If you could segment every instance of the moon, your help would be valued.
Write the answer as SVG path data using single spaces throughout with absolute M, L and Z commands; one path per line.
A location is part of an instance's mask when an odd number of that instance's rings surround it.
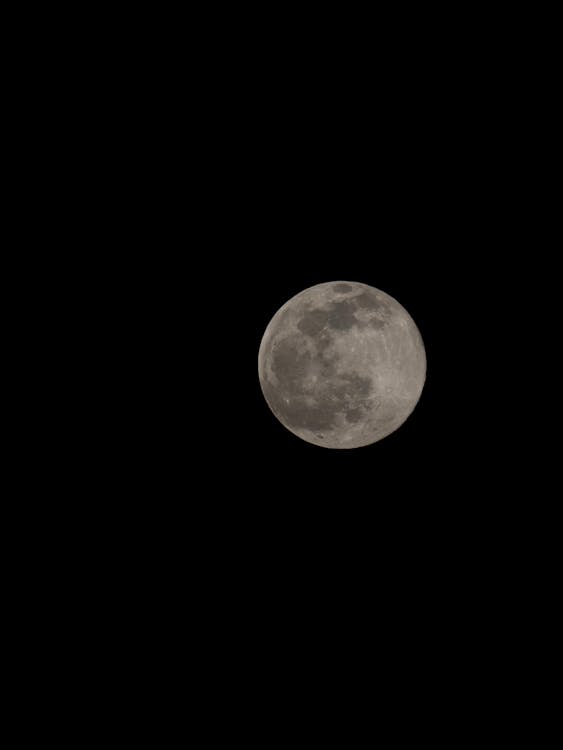
M 281 307 L 267 326 L 260 344 L 258 359 L 259 378 L 263 394 L 272 412 L 289 431 L 311 444 L 336 449 L 348 449 L 366 446 L 383 439 L 402 425 L 415 408 L 423 390 L 426 374 L 426 354 L 421 334 L 410 315 L 397 300 L 380 290 L 362 283 L 339 281 L 319 284 L 306 289 L 292 298 Z

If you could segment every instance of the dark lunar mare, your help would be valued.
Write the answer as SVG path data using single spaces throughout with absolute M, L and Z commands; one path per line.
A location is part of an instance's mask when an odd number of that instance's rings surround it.
M 322 331 L 324 327 L 328 325 L 329 317 L 329 311 L 318 309 L 311 309 L 305 314 L 297 324 L 297 328 L 304 334 L 314 337 Z
M 324 330 L 329 329 L 337 331 L 346 331 L 355 326 L 361 329 L 369 327 L 379 330 L 385 327 L 391 314 L 390 307 L 386 301 L 366 292 L 362 292 L 354 297 L 347 299 L 332 302 L 324 308 L 315 308 L 309 305 L 305 309 L 305 313 L 297 324 L 297 328 L 304 334 L 315 337 Z M 355 313 L 360 310 L 378 313 L 378 317 L 374 317 L 366 322 L 359 320 Z M 345 291 L 341 288 L 349 286 L 345 284 L 338 284 L 334 287 L 340 287 L 340 291 Z
M 359 421 L 362 411 L 358 404 L 370 395 L 373 383 L 367 378 L 363 378 L 356 373 L 341 373 L 337 375 L 334 364 L 324 353 L 330 342 L 330 337 L 325 336 L 321 343 L 317 337 L 312 337 L 319 354 L 315 357 L 308 351 L 299 350 L 299 335 L 293 335 L 278 342 L 274 345 L 271 368 L 278 381 L 277 387 L 266 379 L 263 384 L 265 395 L 274 411 L 278 413 L 290 427 L 297 429 L 302 428 L 314 431 L 325 431 L 336 427 L 336 416 L 342 411 L 350 424 Z M 314 362 L 317 366 L 321 379 L 318 385 L 307 389 L 305 385 L 305 380 Z
M 385 301 L 371 294 L 364 292 L 353 298 L 353 301 L 356 305 L 358 309 L 366 309 L 385 313 L 389 313 L 389 306 Z
M 353 300 L 342 300 L 333 302 L 324 309 L 319 308 L 307 307 L 306 311 L 297 324 L 297 328 L 303 333 L 314 337 L 327 328 L 339 331 L 347 330 L 360 323 L 355 314 L 357 306 Z
M 338 293 L 346 293 L 351 292 L 355 289 L 352 286 L 346 283 L 336 283 L 333 287 L 334 291 Z
M 359 323 L 359 322 L 354 313 L 356 306 L 352 301 L 345 301 L 335 302 L 330 306 L 328 322 L 329 327 L 339 331 L 348 330 Z
M 266 397 L 274 411 L 281 415 L 286 423 L 295 429 L 306 428 L 315 431 L 331 429 L 335 424 L 335 417 L 338 410 L 337 406 L 327 394 L 319 398 L 314 394 L 315 401 L 308 404 L 306 398 L 314 395 L 305 391 L 304 382 L 313 362 L 313 357 L 309 351 L 299 351 L 296 335 L 282 340 L 274 346 L 271 369 L 280 384 L 276 387 L 267 379 L 263 384 Z M 334 366 L 328 361 L 323 361 L 324 375 L 328 378 L 334 375 Z

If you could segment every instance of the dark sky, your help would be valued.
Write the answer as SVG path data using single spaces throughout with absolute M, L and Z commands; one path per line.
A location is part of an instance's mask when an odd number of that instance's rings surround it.
M 449 86 L 447 75 L 427 88 L 401 68 L 395 71 L 396 81 L 407 81 L 418 93 L 400 98 L 398 86 L 370 89 L 338 83 L 311 88 L 294 70 L 283 78 L 295 85 L 253 85 L 247 77 L 238 89 L 220 77 L 230 94 L 205 110 L 191 143 L 193 162 L 184 162 L 191 189 L 185 194 L 178 178 L 163 186 L 162 217 L 155 230 L 155 241 L 162 249 L 153 283 L 170 330 L 159 330 L 168 357 L 172 356 L 171 380 L 182 394 L 179 405 L 167 401 L 178 389 L 164 389 L 164 405 L 170 429 L 165 438 L 171 486 L 191 493 L 189 477 L 193 471 L 202 497 L 214 497 L 212 505 L 202 500 L 192 508 L 222 523 L 223 533 L 275 548 L 296 533 L 323 544 L 337 535 L 345 546 L 379 533 L 385 546 L 396 536 L 410 549 L 442 538 L 449 518 L 459 534 L 470 535 L 473 514 L 490 490 L 489 473 L 496 447 L 495 437 L 504 390 L 496 363 L 503 344 L 498 269 L 507 251 L 502 233 L 514 210 L 505 193 L 498 193 L 495 182 L 502 156 L 497 149 L 493 163 L 488 138 L 462 110 L 461 90 Z M 371 447 L 350 451 L 327 451 L 301 441 L 278 424 L 263 399 L 257 376 L 257 351 L 266 325 L 282 304 L 307 286 L 333 280 L 359 281 L 379 288 L 398 299 L 416 321 L 425 342 L 428 364 L 426 387 L 414 413 L 397 432 Z
M 154 125 L 131 151 L 140 198 L 131 202 L 131 226 L 140 227 L 138 245 L 126 233 L 118 240 L 133 248 L 124 283 L 137 297 L 119 341 L 126 349 L 138 335 L 139 364 L 128 387 L 137 388 L 131 418 L 139 450 L 126 449 L 141 500 L 132 499 L 127 517 L 145 531 L 137 537 L 169 563 L 173 582 L 183 575 L 230 618 L 241 609 L 270 619 L 307 609 L 313 619 L 327 617 L 333 603 L 363 623 L 361 611 L 380 599 L 389 613 L 405 599 L 413 611 L 446 607 L 461 614 L 468 586 L 487 580 L 488 565 L 524 510 L 505 486 L 513 455 L 506 449 L 506 422 L 525 376 L 523 346 L 513 347 L 515 333 L 526 318 L 525 307 L 505 302 L 507 289 L 522 299 L 511 278 L 524 261 L 516 249 L 526 242 L 526 214 L 518 208 L 518 169 L 506 86 L 465 58 L 456 65 L 431 55 L 370 58 L 367 46 L 364 57 L 326 67 L 321 59 L 303 65 L 293 54 L 201 60 L 197 75 L 157 79 L 159 103 L 147 121 Z M 357 450 L 327 450 L 303 442 L 282 427 L 269 410 L 258 385 L 257 358 L 261 337 L 272 315 L 292 296 L 313 284 L 337 280 L 360 281 L 396 297 L 414 318 L 427 348 L 427 381 L 418 406 L 402 428 L 377 444 Z
M 521 649 L 532 643 L 534 663 L 553 663 L 534 652 L 549 618 L 538 619 L 541 636 L 534 640 L 521 624 L 541 610 L 542 587 L 561 543 L 546 544 L 546 529 L 560 530 L 550 517 L 560 481 L 546 491 L 544 473 L 534 468 L 529 488 L 521 480 L 539 437 L 539 415 L 551 419 L 557 392 L 557 335 L 542 347 L 538 333 L 550 319 L 543 276 L 558 278 L 556 243 L 540 236 L 558 193 L 545 188 L 559 173 L 545 136 L 558 98 L 544 71 L 557 69 L 545 43 L 545 19 L 536 35 L 543 52 L 531 49 L 527 29 L 512 29 L 517 12 L 467 10 L 456 20 L 449 9 L 393 6 L 397 19 L 385 19 L 386 8 L 311 8 L 265 8 L 191 4 L 187 20 L 171 11 L 124 12 L 121 24 L 103 12 L 84 66 L 62 47 L 60 72 L 34 59 L 32 77 L 45 80 L 40 101 L 21 86 L 32 105 L 27 146 L 6 142 L 16 161 L 38 146 L 48 165 L 22 163 L 20 179 L 45 203 L 44 219 L 31 201 L 21 229 L 36 228 L 40 239 L 20 252 L 31 273 L 53 272 L 62 294 L 45 274 L 45 305 L 31 308 L 47 342 L 29 372 L 29 393 L 43 390 L 53 416 L 26 421 L 25 395 L 7 401 L 22 412 L 21 425 L 47 456 L 44 470 L 24 448 L 22 481 L 37 477 L 39 490 L 15 501 L 25 516 L 22 548 L 8 554 L 9 578 L 27 561 L 27 527 L 38 523 L 46 554 L 33 561 L 33 577 L 45 575 L 47 599 L 67 574 L 77 579 L 63 592 L 70 614 L 62 616 L 55 602 L 37 606 L 26 585 L 20 594 L 34 604 L 32 641 L 58 657 L 57 645 L 40 638 L 43 622 L 53 623 L 78 673 L 107 694 L 115 684 L 117 715 L 128 696 L 134 706 L 127 728 L 152 715 L 154 694 L 164 699 L 166 720 L 177 709 L 184 735 L 206 703 L 205 731 L 248 732 L 264 717 L 276 739 L 295 713 L 311 715 L 315 730 L 331 726 L 345 697 L 367 718 L 373 736 L 392 702 L 398 715 L 393 736 L 407 725 L 433 736 L 462 703 L 468 714 L 457 723 L 464 737 L 481 712 L 494 714 L 505 691 L 497 676 L 534 689 L 548 680 L 521 678 Z M 338 280 L 364 282 L 392 295 L 408 310 L 424 337 L 428 377 L 418 406 L 399 430 L 370 447 L 329 451 L 298 439 L 274 418 L 259 389 L 257 355 L 265 327 L 282 304 L 308 286 Z M 7 308 L 7 331 L 27 309 L 26 294 Z M 60 31 L 81 48 L 88 21 Z M 75 326 L 63 341 L 64 359 L 51 344 L 70 322 Z M 102 657 L 93 672 L 82 664 L 85 654 Z M 62 574 L 51 575 L 47 563 L 58 554 Z M 513 704 L 500 727 L 515 725 Z M 346 747 L 357 721 L 346 721 Z M 538 165 L 548 165 L 549 177 L 533 174 Z M 53 307 L 60 309 L 60 325 L 48 316 Z M 554 603 L 557 582 L 542 599 Z M 83 620 L 95 629 L 81 639 Z M 136 704 L 129 681 L 144 698 Z M 424 706 L 417 719 L 409 704 Z M 316 698 L 323 713 L 310 713 Z

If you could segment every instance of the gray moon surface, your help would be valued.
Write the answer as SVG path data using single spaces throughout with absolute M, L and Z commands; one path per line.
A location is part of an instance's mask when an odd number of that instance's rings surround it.
M 410 315 L 397 300 L 376 288 L 357 282 L 337 281 L 317 285 L 304 290 L 285 303 L 272 318 L 262 338 L 258 359 L 259 378 L 263 394 L 272 412 L 287 429 L 307 442 L 328 448 L 343 449 L 362 447 L 381 440 L 401 426 L 412 412 L 421 396 L 426 374 L 426 356 L 421 334 Z

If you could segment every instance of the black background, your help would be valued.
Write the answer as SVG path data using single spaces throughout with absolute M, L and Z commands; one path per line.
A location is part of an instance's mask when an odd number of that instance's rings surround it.
M 268 131 L 268 150 L 253 136 L 239 136 L 245 159 L 227 168 L 221 148 L 208 163 L 217 168 L 197 236 L 188 236 L 193 251 L 172 255 L 161 294 L 168 324 L 155 332 L 165 365 L 158 438 L 157 471 L 152 491 L 164 497 L 164 506 L 149 506 L 169 555 L 173 551 L 192 556 L 204 591 L 222 607 L 257 611 L 273 625 L 286 618 L 337 618 L 355 608 L 357 628 L 380 597 L 387 607 L 462 608 L 467 584 L 484 574 L 490 586 L 490 557 L 499 553 L 498 538 L 519 512 L 496 488 L 502 463 L 497 446 L 502 397 L 495 365 L 502 343 L 496 335 L 496 279 L 491 259 L 495 229 L 475 205 L 474 196 L 487 190 L 460 155 L 451 164 L 448 142 L 433 136 L 433 167 L 415 168 L 399 135 L 389 133 L 376 161 L 363 151 L 344 165 L 338 162 L 353 134 L 345 133 L 332 151 L 326 147 L 311 166 L 311 147 L 298 134 L 290 141 L 280 127 Z M 415 319 L 425 342 L 428 364 L 426 385 L 416 410 L 400 429 L 376 445 L 354 450 L 326 450 L 297 439 L 276 420 L 262 396 L 257 371 L 258 348 L 268 321 L 285 301 L 308 286 L 332 279 L 358 281 L 378 287 L 398 299 Z M 139 467 L 142 478 L 155 459 Z M 278 141 L 292 154 L 280 156 Z
M 493 44 L 445 36 L 438 47 L 412 29 L 354 44 L 308 36 L 289 45 L 282 36 L 252 35 L 252 44 L 215 25 L 197 48 L 182 43 L 162 45 L 116 84 L 111 166 L 102 205 L 119 217 L 119 227 L 103 237 L 113 247 L 128 249 L 104 267 L 124 308 L 115 329 L 115 358 L 128 366 L 107 372 L 117 405 L 103 455 L 115 471 L 103 524 L 105 549 L 124 555 L 115 579 L 116 603 L 125 609 L 147 599 L 151 624 L 161 615 L 176 650 L 181 629 L 196 628 L 196 643 L 233 691 L 249 668 L 259 684 L 276 670 L 288 677 L 304 663 L 321 678 L 352 660 L 395 659 L 421 680 L 434 669 L 434 653 L 441 654 L 444 679 L 449 680 L 448 649 L 467 664 L 480 658 L 485 638 L 501 653 L 506 633 L 501 615 L 506 603 L 525 582 L 526 559 L 518 530 L 529 512 L 506 479 L 517 474 L 505 425 L 524 373 L 512 364 L 520 356 L 510 340 L 512 276 L 525 262 L 517 250 L 526 244 L 529 218 L 519 203 L 527 157 L 518 148 L 519 97 L 527 79 L 525 69 L 507 76 Z M 373 446 L 352 450 L 329 450 L 308 444 L 287 431 L 271 413 L 260 391 L 257 362 L 260 340 L 271 317 L 289 298 L 311 285 L 336 279 L 371 284 L 396 298 L 411 313 L 424 339 L 428 364 L 426 385 L 415 411 L 399 430 Z M 400 681 L 400 668 L 389 679 Z
M 249 53 L 212 57 L 193 73 L 183 97 L 177 97 L 178 78 L 156 82 L 163 108 L 149 122 L 161 122 L 150 159 L 136 160 L 150 202 L 134 209 L 145 247 L 155 249 L 136 259 L 150 283 L 142 286 L 152 360 L 148 364 L 158 426 L 146 442 L 157 451 L 138 465 L 141 484 L 174 499 L 159 522 L 173 534 L 189 527 L 206 573 L 216 570 L 219 581 L 233 575 L 255 595 L 257 586 L 267 598 L 279 583 L 307 599 L 320 591 L 343 595 L 387 586 L 397 594 L 421 575 L 448 588 L 480 566 L 506 518 L 506 497 L 496 489 L 503 476 L 498 437 L 508 385 L 497 365 L 506 346 L 503 291 L 519 261 L 505 235 L 525 227 L 513 193 L 523 161 L 514 159 L 508 84 L 464 54 L 451 66 L 452 49 L 411 55 L 347 53 L 345 60 L 333 51 L 320 66 L 303 48 L 299 56 L 263 45 Z M 284 302 L 309 285 L 332 280 L 362 281 L 390 293 L 410 312 L 422 332 L 428 359 L 427 382 L 417 409 L 398 431 L 374 446 L 349 451 L 322 449 L 299 440 L 276 421 L 262 396 L 257 375 L 258 348 L 267 323 Z
M 336 716 L 347 703 L 378 732 L 382 717 L 397 716 L 392 729 L 447 733 L 445 716 L 463 732 L 500 711 L 500 699 L 549 681 L 527 677 L 525 669 L 551 660 L 540 654 L 554 589 L 548 590 L 559 542 L 550 543 L 555 490 L 544 488 L 540 470 L 525 484 L 539 430 L 522 426 L 526 416 L 551 412 L 555 346 L 540 347 L 536 334 L 550 314 L 530 295 L 535 267 L 545 276 L 556 266 L 540 260 L 542 213 L 555 205 L 555 190 L 536 201 L 543 179 L 535 165 L 554 162 L 542 139 L 552 116 L 538 116 L 558 101 L 539 68 L 554 69 L 541 21 L 540 50 L 532 48 L 514 9 L 503 17 L 449 18 L 444 10 L 397 8 L 397 18 L 358 18 L 339 9 L 306 14 L 275 9 L 275 19 L 234 7 L 208 9 L 208 18 L 183 18 L 142 8 L 77 24 L 59 23 L 66 45 L 45 33 L 49 65 L 33 59 L 29 85 L 18 87 L 33 112 L 21 114 L 25 148 L 11 148 L 22 162 L 20 178 L 36 201 L 22 223 L 23 262 L 45 295 L 33 316 L 44 348 L 22 337 L 34 356 L 26 397 L 38 398 L 47 416 L 21 421 L 43 461 L 28 455 L 18 480 L 39 482 L 16 507 L 23 513 L 22 540 L 9 560 L 9 576 L 28 563 L 31 583 L 17 588 L 34 607 L 28 640 L 56 661 L 45 677 L 60 676 L 58 641 L 72 664 L 71 686 L 91 679 L 96 699 L 132 727 L 155 716 L 160 740 L 171 715 L 205 722 L 205 732 L 258 732 L 261 721 L 278 734 L 296 716 L 327 728 L 327 704 Z M 260 341 L 271 316 L 293 295 L 314 284 L 336 280 L 364 282 L 391 294 L 409 311 L 422 333 L 428 361 L 426 385 L 416 409 L 399 430 L 373 446 L 352 450 L 326 450 L 297 439 L 276 420 L 261 394 L 257 364 Z M 10 314 L 9 325 L 27 305 L 27 289 Z M 538 630 L 531 636 L 527 623 L 539 613 Z M 40 232 L 39 242 L 25 239 L 30 226 Z M 516 722 L 511 705 L 501 729 Z M 356 721 L 345 720 L 346 746 Z

